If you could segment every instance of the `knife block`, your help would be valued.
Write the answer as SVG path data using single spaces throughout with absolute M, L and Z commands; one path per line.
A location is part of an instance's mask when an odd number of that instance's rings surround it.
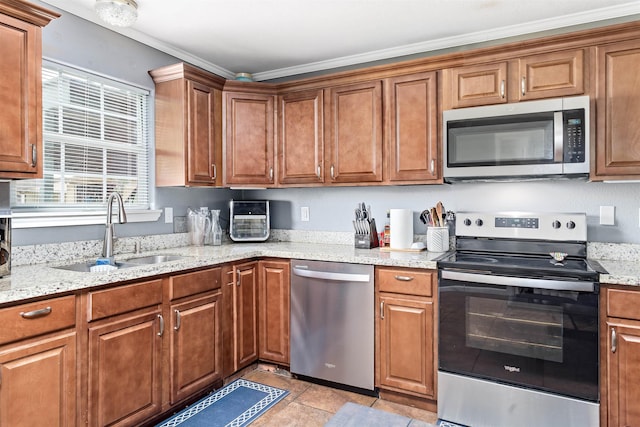
M 375 219 L 372 219 L 369 224 L 369 230 L 368 234 L 356 233 L 354 239 L 355 248 L 365 249 L 369 249 L 378 247 L 379 243 L 377 229 L 375 223 Z

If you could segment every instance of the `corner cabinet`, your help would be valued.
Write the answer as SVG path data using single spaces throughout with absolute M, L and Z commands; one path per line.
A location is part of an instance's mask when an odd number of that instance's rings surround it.
M 381 182 L 383 178 L 383 142 L 382 83 L 381 79 L 368 82 L 359 83 L 330 88 L 325 90 L 325 176 L 328 182 L 333 184 L 352 183 L 350 184 Z
M 377 305 L 379 312 L 376 317 L 377 328 L 376 345 L 378 364 L 376 375 L 376 384 L 381 390 L 394 392 L 435 401 L 436 397 L 436 367 L 435 310 L 435 284 L 438 276 L 434 271 L 399 268 L 376 267 L 375 276 L 377 291 Z
M 265 186 L 269 187 L 275 184 L 276 165 L 275 160 L 275 105 L 276 99 L 275 90 L 266 84 L 256 83 L 246 84 L 230 81 L 225 85 L 224 98 L 224 184 L 230 186 L 239 185 Z
M 0 115 L 0 178 L 18 179 L 23 178 L 41 178 L 43 170 L 42 115 L 42 27 L 61 15 L 36 5 L 24 2 L 13 1 L 0 3 L 0 56 L 2 60 L 2 78 L 0 82 L 0 101 L 2 108 Z
M 290 336 L 290 263 L 286 260 L 260 260 L 259 265 L 259 359 L 288 366 L 290 362 L 289 340 Z
M 424 183 L 438 181 L 440 170 L 438 131 L 437 84 L 436 71 L 418 74 L 385 79 L 386 103 L 388 105 L 387 134 L 386 138 L 388 142 L 386 149 L 387 155 L 389 180 L 392 184 L 404 182 L 409 183 Z
M 224 79 L 184 63 L 172 65 L 149 71 L 155 83 L 155 110 L 156 118 L 155 141 L 156 179 L 156 186 L 200 186 L 209 187 L 222 185 L 222 91 Z
M 640 304 L 640 291 L 607 288 L 602 290 L 603 299 L 600 307 L 605 307 L 604 311 L 601 339 L 602 378 L 601 385 L 601 425 L 611 427 L 640 425 L 640 389 L 638 385 L 640 381 L 640 317 L 637 308 Z
M 640 68 L 640 41 L 635 40 L 604 45 L 597 47 L 597 78 L 595 160 L 592 165 L 591 180 L 638 179 L 640 175 L 640 131 L 635 124 L 640 114 L 640 83 L 637 72 Z
M 565 96 L 581 95 L 585 93 L 585 53 L 583 49 L 559 51 L 520 57 L 516 59 L 492 62 L 446 69 L 443 73 L 445 92 L 448 96 L 445 102 L 445 109 L 495 104 Z
M 3 332 L 0 340 L 0 426 L 26 427 L 39 425 L 66 426 L 76 426 L 76 327 L 76 297 L 72 295 L 34 303 L 25 304 L 0 310 L 0 322 L 3 326 Z

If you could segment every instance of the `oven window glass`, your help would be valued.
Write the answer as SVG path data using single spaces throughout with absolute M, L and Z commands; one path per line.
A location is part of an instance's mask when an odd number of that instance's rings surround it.
M 448 166 L 483 166 L 533 164 L 538 163 L 542 164 L 554 162 L 554 117 L 552 112 L 519 116 L 509 116 L 448 122 L 447 151 Z
M 598 307 L 598 292 L 561 291 L 514 286 L 493 285 L 440 278 L 439 283 L 439 303 L 438 364 L 441 371 L 556 393 L 567 396 L 597 401 L 599 396 Z
M 562 362 L 563 356 L 563 317 L 562 308 L 555 306 L 542 306 L 532 303 L 491 299 L 479 297 L 466 297 L 466 346 L 474 348 L 558 362 Z

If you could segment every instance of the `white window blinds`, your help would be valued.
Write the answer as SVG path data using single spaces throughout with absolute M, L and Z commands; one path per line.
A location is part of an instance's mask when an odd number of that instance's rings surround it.
M 141 89 L 54 63 L 43 64 L 42 84 L 44 159 L 43 179 L 16 181 L 12 187 L 13 206 L 35 208 L 103 208 L 110 192 L 119 191 L 128 209 L 149 209 L 148 146 L 148 114 L 149 92 Z

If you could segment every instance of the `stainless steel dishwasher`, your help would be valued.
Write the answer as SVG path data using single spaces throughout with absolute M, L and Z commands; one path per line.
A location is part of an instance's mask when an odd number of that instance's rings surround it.
M 290 371 L 297 375 L 326 381 L 356 388 L 363 392 L 374 392 L 374 266 L 345 263 L 291 260 L 291 327 L 290 344 L 291 350 Z

